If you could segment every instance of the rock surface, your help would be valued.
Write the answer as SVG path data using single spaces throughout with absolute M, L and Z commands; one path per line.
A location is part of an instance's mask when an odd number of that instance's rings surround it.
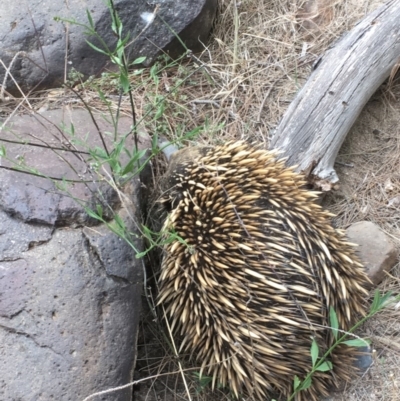
M 394 246 L 390 241 L 388 237 L 378 226 L 371 222 L 367 221 L 362 221 L 352 224 L 347 230 L 347 235 L 350 241 L 358 245 L 358 253 L 374 286 L 378 285 L 385 278 L 385 273 L 390 271 L 398 261 L 398 254 Z
M 110 49 L 115 48 L 116 38 L 111 29 L 111 20 L 110 13 L 103 1 L 89 0 L 83 3 L 79 0 L 45 2 L 38 0 L 22 0 L 18 2 L 4 1 L 0 2 L 0 58 L 7 67 L 11 67 L 11 74 L 24 91 L 34 88 L 46 88 L 59 86 L 64 82 L 65 66 L 68 73 L 73 68 L 81 73 L 86 77 L 99 74 L 110 67 L 108 58 L 93 49 L 86 42 L 87 38 L 100 47 L 99 40 L 85 36 L 84 27 L 69 23 L 55 22 L 54 16 L 88 25 L 86 10 L 90 10 L 95 28 L 98 34 Z M 149 2 L 138 0 L 114 0 L 114 4 L 124 26 L 124 38 L 129 32 L 132 39 L 127 54 L 132 61 L 142 56 L 147 56 L 145 65 L 151 64 L 164 48 L 173 54 L 182 53 L 182 47 L 172 32 L 179 34 L 188 47 L 194 50 L 199 47 L 199 41 L 205 43 L 213 22 L 217 6 L 217 0 L 160 0 Z M 14 83 L 9 75 L 6 85 L 9 92 L 18 93 Z M 0 66 L 0 83 L 3 82 L 5 71 L 4 67 Z
M 0 168 L 0 400 L 15 401 L 47 401 L 52 400 L 81 401 L 92 393 L 128 383 L 132 380 L 136 354 L 136 342 L 143 282 L 141 261 L 137 260 L 130 246 L 96 221 L 87 217 L 82 207 L 56 189 L 52 181 L 6 170 Z M 42 116 L 23 116 L 14 118 L 11 131 L 2 132 L 1 139 L 11 139 L 39 144 L 46 142 L 60 146 L 59 138 L 62 131 L 56 128 L 63 119 L 68 127 L 73 120 L 76 138 L 89 132 L 89 138 L 96 138 L 91 120 L 85 111 L 72 111 L 63 118 L 64 113 L 60 110 L 49 112 Z M 75 155 L 65 151 L 56 153 L 37 146 L 14 144 L 0 141 L 0 145 L 5 145 L 8 157 L 24 156 L 27 163 L 50 175 L 72 178 L 79 173 L 85 178 L 91 173 L 83 170 L 83 163 Z M 119 209 L 119 213 L 129 230 L 139 236 L 132 242 L 139 251 L 142 247 L 137 225 L 140 211 L 138 196 L 140 185 L 138 178 L 126 186 L 127 202 L 121 209 L 117 198 L 110 190 L 104 201 Z M 95 205 L 99 186 L 92 182 L 90 189 L 79 183 L 70 188 L 72 192 L 90 204 Z M 102 396 L 102 400 L 131 401 L 132 388 Z M 132 120 L 125 118 L 120 121 L 120 132 L 128 132 Z M 96 115 L 97 120 L 103 129 L 107 127 L 106 122 Z M 72 172 L 65 160 L 71 163 L 77 172 Z M 2 166 L 10 165 L 9 161 L 3 158 Z

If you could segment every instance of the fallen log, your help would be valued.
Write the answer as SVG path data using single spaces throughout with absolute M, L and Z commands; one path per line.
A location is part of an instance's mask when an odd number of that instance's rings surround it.
M 297 95 L 284 115 L 272 139 L 270 147 L 280 149 L 283 156 L 288 158 L 288 164 L 298 166 L 297 170 L 306 174 L 314 187 L 326 191 L 330 190 L 339 180 L 334 168 L 335 159 L 347 134 L 367 102 L 380 85 L 392 74 L 396 73 L 400 66 L 400 0 L 390 0 L 361 21 L 318 60 L 306 84 Z

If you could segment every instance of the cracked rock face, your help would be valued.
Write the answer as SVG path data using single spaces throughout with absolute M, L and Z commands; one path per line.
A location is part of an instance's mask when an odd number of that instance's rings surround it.
M 69 73 L 74 69 L 86 77 L 98 74 L 113 67 L 108 57 L 96 51 L 87 44 L 86 39 L 105 50 L 98 39 L 85 35 L 85 29 L 82 25 L 88 26 L 87 10 L 90 11 L 95 30 L 109 49 L 115 49 L 117 40 L 112 30 L 110 13 L 103 1 L 95 0 L 82 1 L 78 0 L 44 2 L 40 0 L 0 1 L 0 58 L 11 71 L 6 82 L 7 91 L 21 96 L 13 80 L 18 83 L 24 92 L 34 88 L 38 89 L 61 86 L 64 81 L 65 71 Z M 153 1 L 133 0 L 114 0 L 114 5 L 123 25 L 123 37 L 130 33 L 130 43 L 126 52 L 131 61 L 146 56 L 145 65 L 150 65 L 163 50 L 175 56 L 186 52 L 173 32 L 179 35 L 188 49 L 195 51 L 203 50 L 212 26 L 217 7 L 217 0 L 157 0 Z M 55 21 L 55 17 L 77 22 L 78 24 Z M 4 78 L 6 69 L 0 66 L 0 83 Z
M 47 401 L 52 400 L 81 401 L 92 393 L 132 382 L 136 353 L 136 341 L 143 276 L 141 261 L 136 259 L 131 248 L 103 226 L 88 218 L 81 206 L 58 191 L 52 181 L 0 168 L 0 400 L 19 401 Z M 73 111 L 66 119 L 61 111 L 52 111 L 41 117 L 24 116 L 15 118 L 7 132 L 2 132 L 1 139 L 12 138 L 32 143 L 50 142 L 56 133 L 51 130 L 63 120 L 68 124 L 73 120 L 77 131 L 95 138 L 89 116 L 83 111 Z M 71 177 L 84 169 L 79 160 L 63 151 L 61 158 L 42 148 L 18 144 L 5 143 L 0 140 L 0 144 L 5 145 L 10 158 L 20 155 L 45 174 Z M 121 217 L 131 232 L 137 233 L 136 221 L 139 217 L 138 196 L 140 181 L 131 181 L 126 190 L 131 205 L 126 209 L 120 206 L 114 193 L 104 190 L 107 202 L 119 210 Z M 71 190 L 88 202 L 97 203 L 93 197 L 102 187 L 92 188 L 76 185 Z M 102 396 L 102 400 L 131 401 L 132 389 L 128 389 Z M 121 121 L 121 132 L 130 128 L 131 120 Z M 133 243 L 139 251 L 143 248 L 139 239 Z M 69 161 L 75 172 L 67 168 L 65 160 Z M 2 160 L 2 166 L 9 166 L 8 160 Z M 100 128 L 108 129 L 103 121 Z

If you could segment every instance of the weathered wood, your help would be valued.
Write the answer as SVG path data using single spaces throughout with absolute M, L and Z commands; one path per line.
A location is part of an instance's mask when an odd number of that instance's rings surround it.
M 400 63 L 400 0 L 391 0 L 369 15 L 324 54 L 315 67 L 309 79 L 293 101 L 284 115 L 271 142 L 271 148 L 281 149 L 283 156 L 288 158 L 288 165 L 298 165 L 297 170 L 305 173 L 313 184 L 323 190 L 329 190 L 338 180 L 334 167 L 335 158 L 347 134 L 366 103 L 383 82 Z

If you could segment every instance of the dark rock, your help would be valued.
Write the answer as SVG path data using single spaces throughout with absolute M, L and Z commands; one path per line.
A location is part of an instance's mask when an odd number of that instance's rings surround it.
M 135 258 L 134 250 L 102 225 L 82 226 L 88 221 L 81 206 L 74 204 L 72 199 L 64 197 L 49 180 L 1 169 L 0 218 L 0 400 L 15 401 L 44 400 L 81 401 L 92 393 L 132 382 L 136 356 L 136 342 L 143 284 L 142 261 Z M 65 160 L 39 147 L 6 143 L 9 157 L 24 155 L 28 164 L 32 162 L 47 174 L 71 177 L 77 174 L 65 166 Z M 142 251 L 142 241 L 137 225 L 140 217 L 139 200 L 140 181 L 136 178 L 125 186 L 123 207 L 112 197 L 108 198 L 119 211 L 123 223 L 132 234 L 133 245 L 138 252 Z M 25 116 L 14 118 L 13 139 L 32 142 L 50 141 L 52 137 L 47 125 L 42 125 L 41 131 L 36 131 L 43 120 Z M 72 111 L 67 120 L 78 121 L 76 135 L 87 132 L 93 137 L 89 116 L 82 111 Z M 132 388 L 101 396 L 102 401 L 131 401 Z M 61 151 L 75 170 L 84 173 L 79 159 Z M 62 119 L 60 112 L 50 112 L 45 116 L 58 127 Z M 73 187 L 88 203 L 92 202 L 91 193 Z
M 190 19 L 188 13 L 192 13 L 191 7 L 182 7 L 182 15 L 179 16 L 180 22 L 179 26 L 186 26 L 179 34 L 179 37 L 188 49 L 195 52 L 204 50 L 204 45 L 206 44 L 216 13 L 218 1 L 216 0 L 205 0 L 202 5 L 202 9 L 197 13 L 197 17 L 189 24 L 184 23 Z M 186 49 L 182 45 L 180 40 L 173 36 L 171 41 L 163 50 L 172 57 L 176 58 L 185 53 Z M 147 58 L 144 65 L 148 66 L 152 63 L 155 57 Z M 163 40 L 161 36 L 161 31 L 157 32 L 160 41 Z M 178 16 L 171 17 L 171 21 Z
M 11 66 L 11 74 L 24 91 L 34 88 L 46 88 L 59 86 L 63 83 L 67 56 L 67 73 L 73 68 L 81 73 L 86 77 L 99 74 L 112 66 L 108 58 L 93 49 L 86 43 L 87 38 L 97 46 L 101 46 L 98 39 L 85 36 L 83 27 L 72 23 L 68 24 L 54 21 L 54 17 L 59 17 L 88 25 L 86 10 L 90 10 L 95 28 L 98 34 L 110 49 L 114 49 L 117 39 L 111 29 L 111 20 L 110 13 L 104 2 L 89 0 L 83 5 L 81 1 L 71 0 L 67 3 L 58 1 L 44 3 L 38 0 L 29 1 L 23 0 L 19 2 L 2 1 L 0 5 L 0 35 L 2 42 L 0 49 L 0 58 L 7 67 Z M 145 65 L 150 65 L 165 47 L 176 56 L 183 48 L 172 32 L 179 34 L 190 50 L 198 50 L 200 41 L 205 43 L 213 22 L 217 6 L 217 0 L 160 0 L 149 2 L 138 0 L 114 0 L 115 7 L 124 27 L 124 37 L 129 33 L 132 40 L 126 52 L 131 61 L 146 55 Z M 18 93 L 13 81 L 8 77 L 6 90 L 12 93 Z M 4 80 L 5 69 L 0 67 L 0 83 Z
M 372 354 L 373 352 L 372 347 L 368 345 L 367 345 L 363 347 L 358 347 L 357 351 L 361 354 L 356 356 L 356 360 L 354 364 L 354 365 L 357 369 L 357 374 L 362 375 L 372 366 L 373 360 Z
M 357 250 L 362 262 L 363 262 L 367 271 L 368 275 L 374 286 L 378 285 L 385 277 L 385 273 L 390 271 L 398 261 L 398 254 L 395 247 L 390 241 L 388 237 L 378 226 L 371 222 L 366 221 L 362 221 L 352 224 L 347 230 L 347 235 L 351 241 L 359 246 Z

